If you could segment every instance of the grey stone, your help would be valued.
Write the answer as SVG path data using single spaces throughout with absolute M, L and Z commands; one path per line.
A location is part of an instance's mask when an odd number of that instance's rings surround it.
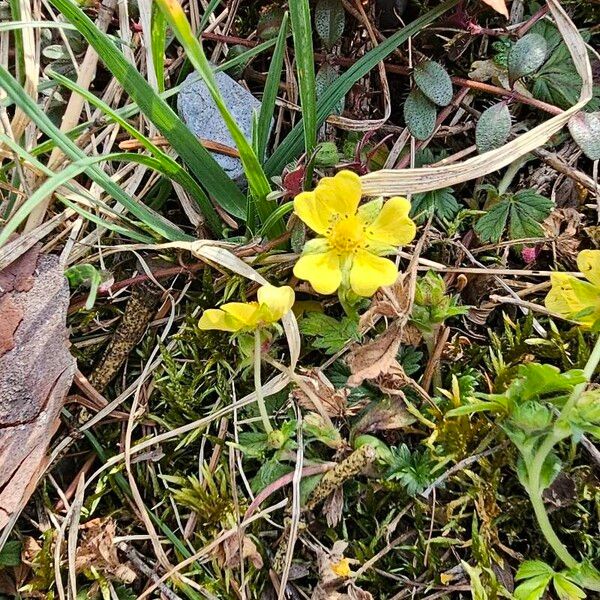
M 177 105 L 180 116 L 192 132 L 198 137 L 203 138 L 229 146 L 236 147 L 229 131 L 205 83 L 197 74 L 193 73 L 187 77 L 178 96 Z M 260 111 L 261 102 L 243 87 L 224 72 L 215 72 L 216 81 L 225 103 L 246 138 L 250 141 L 252 136 L 253 113 Z M 245 179 L 241 161 L 236 158 L 213 152 L 214 157 L 232 179 L 241 184 L 245 183 Z

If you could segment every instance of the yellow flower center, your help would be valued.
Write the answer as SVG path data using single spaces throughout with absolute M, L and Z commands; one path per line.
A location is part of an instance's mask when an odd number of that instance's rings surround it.
M 326 236 L 331 248 L 341 254 L 355 253 L 359 249 L 364 247 L 366 242 L 366 228 L 360 219 L 354 215 L 346 215 L 329 227 Z

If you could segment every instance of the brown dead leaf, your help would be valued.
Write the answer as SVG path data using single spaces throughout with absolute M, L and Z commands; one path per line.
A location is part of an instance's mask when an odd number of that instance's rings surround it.
M 581 214 L 575 208 L 563 208 L 559 209 L 555 209 L 552 214 L 541 224 L 547 236 L 552 240 L 554 249 L 558 258 L 563 261 L 568 261 L 572 264 L 575 265 L 581 238 L 579 231 L 582 220 Z
M 380 316 L 405 319 L 410 312 L 411 296 L 409 288 L 410 286 L 409 275 L 406 273 L 401 273 L 394 284 L 379 291 L 374 298 L 368 310 L 360 316 L 359 327 L 362 332 L 371 327 L 375 321 L 375 317 Z
M 501 14 L 507 18 L 509 17 L 508 9 L 506 3 L 507 0 L 481 0 L 486 4 L 492 8 L 497 12 Z
M 84 524 L 80 528 L 83 532 L 80 543 L 76 552 L 75 567 L 78 572 L 84 572 L 93 567 L 102 573 L 106 577 L 126 583 L 130 583 L 135 580 L 136 574 L 130 566 L 119 558 L 114 540 L 115 534 L 115 522 L 110 518 L 96 518 Z
M 241 544 L 238 530 L 217 546 L 212 553 L 219 563 L 221 567 L 225 567 L 231 569 L 240 567 L 240 550 L 241 548 L 243 560 L 248 559 L 256 569 L 261 569 L 264 563 L 262 557 L 258 551 L 256 545 L 249 536 L 242 534 Z
M 372 404 L 358 422 L 353 429 L 353 434 L 358 435 L 377 431 L 403 429 L 414 423 L 416 419 L 407 410 L 397 391 L 396 395 L 386 398 L 379 402 Z
M 389 368 L 395 361 L 402 339 L 401 333 L 403 328 L 403 323 L 399 320 L 393 323 L 386 331 L 373 340 L 357 348 L 349 353 L 347 361 L 351 371 L 351 375 L 348 380 L 348 386 L 358 386 L 366 379 L 374 379 L 387 372 Z
M 0 497 L 0 530 L 6 525 L 13 513 L 20 511 L 33 491 L 46 466 L 46 452 L 50 441 L 59 424 L 60 412 L 75 372 L 75 361 L 68 351 L 69 345 L 66 324 L 66 315 L 69 299 L 69 289 L 57 257 L 39 255 L 38 249 L 32 249 L 0 273 L 0 299 L 3 310 L 0 328 L 0 337 L 4 351 L 0 356 Z
M 294 397 L 300 406 L 308 410 L 321 412 L 321 407 L 325 412 L 330 417 L 342 417 L 347 415 L 347 401 L 349 394 L 349 389 L 336 389 L 327 377 L 321 372 L 316 369 L 307 369 L 302 376 L 303 381 L 311 390 L 314 394 L 313 399 L 304 391 L 300 387 L 296 387 L 293 392 Z M 316 401 L 320 402 L 321 406 L 316 406 Z M 352 414 L 355 414 L 355 408 Z

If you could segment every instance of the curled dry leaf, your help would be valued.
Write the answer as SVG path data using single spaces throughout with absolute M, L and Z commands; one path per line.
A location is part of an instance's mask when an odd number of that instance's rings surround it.
M 248 559 L 257 570 L 263 568 L 263 560 L 255 544 L 249 536 L 243 534 L 240 541 L 240 534 L 237 530 L 214 548 L 213 554 L 221 566 L 230 569 L 239 568 L 240 564 L 240 549 L 242 553 L 242 559 Z
M 68 351 L 69 344 L 66 326 L 66 315 L 69 299 L 69 289 L 57 257 L 39 255 L 39 250 L 33 248 L 0 272 L 0 306 L 3 317 L 0 322 L 0 447 L 0 530 L 9 522 L 11 516 L 22 509 L 47 465 L 46 449 L 59 424 L 59 415 L 76 369 L 75 361 Z
M 122 562 L 118 555 L 114 541 L 115 535 L 115 522 L 110 518 L 96 518 L 84 524 L 79 528 L 83 531 L 81 541 L 76 552 L 75 567 L 77 572 L 86 572 L 92 567 L 101 572 L 105 577 L 125 583 L 130 583 L 135 580 L 136 574 L 127 563 Z
M 394 391 L 393 396 L 386 398 L 379 402 L 372 404 L 358 422 L 353 429 L 354 436 L 357 435 L 379 431 L 403 429 L 414 423 L 416 419 L 407 411 L 398 391 Z
M 295 388 L 293 392 L 294 397 L 300 406 L 308 410 L 320 412 L 322 408 L 329 417 L 342 417 L 348 415 L 347 406 L 347 401 L 349 393 L 349 389 L 336 389 L 327 377 L 321 372 L 315 369 L 307 369 L 302 376 L 303 381 L 315 394 L 310 396 L 300 387 Z M 357 408 L 353 407 L 351 414 L 355 414 Z M 318 401 L 321 406 L 315 405 Z
M 351 371 L 351 375 L 348 380 L 348 386 L 358 386 L 366 379 L 374 379 L 387 372 L 392 364 L 396 361 L 396 357 L 402 340 L 403 323 L 399 320 L 391 325 L 386 331 L 373 340 L 353 350 L 348 356 L 347 361 Z

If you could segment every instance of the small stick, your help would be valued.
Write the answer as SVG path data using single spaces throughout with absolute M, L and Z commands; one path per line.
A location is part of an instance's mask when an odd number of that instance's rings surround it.
M 227 156 L 235 158 L 241 157 L 237 149 L 215 141 L 203 138 L 198 138 L 199 142 L 208 150 Z M 118 147 L 122 150 L 135 150 L 143 148 L 143 144 L 139 141 L 135 139 L 128 139 L 119 143 Z M 154 145 L 161 147 L 162 146 L 169 146 L 168 140 L 162 136 L 157 136 L 150 139 Z

